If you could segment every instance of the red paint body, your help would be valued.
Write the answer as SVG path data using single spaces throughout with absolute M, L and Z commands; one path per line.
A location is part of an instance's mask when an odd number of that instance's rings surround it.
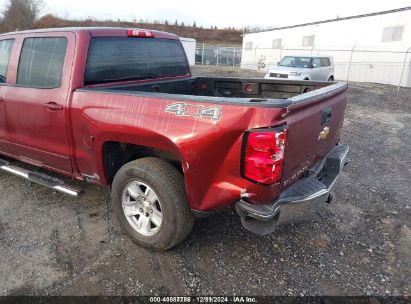
M 106 186 L 108 182 L 103 165 L 103 145 L 107 142 L 119 142 L 149 147 L 168 152 L 176 157 L 181 163 L 185 178 L 188 201 L 192 209 L 200 211 L 214 211 L 231 205 L 240 198 L 242 192 L 248 192 L 253 203 L 266 203 L 276 198 L 283 189 L 296 181 L 306 169 L 323 157 L 339 140 L 339 131 L 342 125 L 346 101 L 344 86 L 324 94 L 312 92 L 312 97 L 305 101 L 289 105 L 288 109 L 238 104 L 216 103 L 213 96 L 207 102 L 191 99 L 190 95 L 183 101 L 174 99 L 172 94 L 155 96 L 151 95 L 143 96 L 128 94 L 124 91 L 113 94 L 97 90 L 78 90 L 84 87 L 84 74 L 90 37 L 99 36 L 116 36 L 127 37 L 127 31 L 119 29 L 66 29 L 16 33 L 0 36 L 0 40 L 12 37 L 15 41 L 7 75 L 7 84 L 0 84 L 0 96 L 3 100 L 0 104 L 0 153 L 70 176 Z M 288 128 L 288 136 L 285 154 L 285 161 L 281 182 L 271 185 L 259 185 L 242 177 L 240 173 L 241 152 L 244 132 L 251 129 L 276 126 L 286 124 Z M 24 37 L 67 37 L 68 43 L 61 87 L 56 89 L 43 89 L 19 87 L 15 85 L 20 51 Z M 174 115 L 165 111 L 167 105 L 179 102 L 209 107 L 216 106 L 221 107 L 223 117 L 217 122 L 202 117 Z M 327 123 L 331 131 L 326 140 L 318 141 L 318 135 L 322 128 L 320 111 L 327 107 L 332 107 L 334 117 Z M 155 31 L 155 38 L 178 39 L 175 35 Z M 58 111 L 45 107 L 46 102 L 63 106 L 63 110 Z M 88 87 L 110 87 L 106 84 Z M 123 84 L 148 82 L 146 81 L 127 82 Z M 327 84 L 312 84 L 319 88 Z

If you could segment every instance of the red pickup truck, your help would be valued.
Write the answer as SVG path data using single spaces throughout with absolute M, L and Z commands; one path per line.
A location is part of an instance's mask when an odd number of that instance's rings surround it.
M 193 77 L 179 37 L 169 33 L 147 30 L 112 28 L 65 28 L 27 31 L 0 35 L 0 152 L 3 157 L 0 161 L 0 169 L 71 195 L 79 195 L 81 191 L 48 174 L 22 168 L 14 159 L 71 177 L 104 186 L 110 190 L 114 210 L 120 224 L 129 236 L 140 245 L 157 250 L 167 250 L 183 240 L 191 231 L 195 216 L 203 216 L 234 205 L 245 228 L 257 234 L 267 234 L 274 231 L 283 209 L 311 202 L 330 202 L 332 187 L 347 159 L 348 146 L 339 144 L 339 136 L 344 117 L 347 84 L 341 83 L 229 78 Z

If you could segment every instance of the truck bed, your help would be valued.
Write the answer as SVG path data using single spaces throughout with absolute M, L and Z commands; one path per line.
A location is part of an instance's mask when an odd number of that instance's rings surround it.
M 187 100 L 187 95 L 190 95 L 189 101 L 236 104 L 255 106 L 274 107 L 282 108 L 290 105 L 303 99 L 310 98 L 324 94 L 336 93 L 342 89 L 345 89 L 345 84 L 329 82 L 300 81 L 278 80 L 269 80 L 257 78 L 232 78 L 193 77 L 181 79 L 153 81 L 141 83 L 114 85 L 110 85 L 102 87 L 84 88 L 79 91 L 103 91 L 104 93 L 125 94 L 130 94 L 138 96 L 145 96 L 181 100 Z M 297 96 L 311 92 L 303 98 Z
M 276 197 L 281 191 L 297 181 L 309 168 L 322 159 L 339 141 L 339 134 L 343 122 L 346 103 L 345 91 L 348 85 L 344 83 L 319 82 L 241 78 L 225 78 L 195 77 L 175 80 L 164 80 L 152 82 L 83 88 L 76 91 L 73 97 L 73 125 L 77 146 L 82 147 L 84 129 L 93 134 L 99 125 L 98 132 L 103 135 L 94 140 L 103 142 L 108 140 L 133 143 L 134 137 L 123 135 L 120 131 L 126 130 L 132 134 L 138 134 L 139 144 L 168 151 L 177 151 L 183 164 L 189 163 L 191 167 L 184 168 L 186 187 L 191 189 L 187 195 L 192 209 L 204 211 L 215 210 L 223 205 L 227 206 L 232 203 L 234 194 L 238 189 L 245 189 L 255 194 L 253 201 L 263 203 Z M 248 130 L 274 127 L 287 124 L 288 131 L 287 148 L 281 182 L 269 187 L 240 178 L 240 159 L 244 132 Z M 216 120 L 208 115 L 200 117 L 193 106 L 196 102 L 201 110 L 206 103 L 208 108 L 220 111 Z M 84 162 L 79 158 L 78 163 L 82 171 L 89 175 L 102 171 L 97 168 L 92 168 L 85 157 Z M 227 180 L 237 186 L 227 191 Z M 225 192 L 223 200 L 216 200 L 215 195 L 221 195 Z M 327 132 L 323 140 L 319 136 L 320 132 Z M 107 128 L 101 131 L 101 121 Z M 118 132 L 122 134 L 114 134 L 110 138 L 106 135 Z M 181 106 L 168 111 L 168 107 Z M 166 143 L 159 143 L 162 138 L 166 139 Z M 195 150 L 191 146 L 192 142 L 196 143 Z M 80 154 L 88 153 L 85 148 Z

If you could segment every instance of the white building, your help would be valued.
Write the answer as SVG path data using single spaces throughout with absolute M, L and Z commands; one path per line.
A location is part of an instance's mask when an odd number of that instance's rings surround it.
M 329 55 L 333 56 L 336 66 L 335 78 L 341 80 L 359 81 L 391 84 L 411 87 L 411 7 L 407 7 L 393 10 L 368 14 L 276 28 L 271 30 L 247 34 L 243 37 L 243 51 L 241 67 L 245 68 L 266 70 L 273 66 L 285 55 Z

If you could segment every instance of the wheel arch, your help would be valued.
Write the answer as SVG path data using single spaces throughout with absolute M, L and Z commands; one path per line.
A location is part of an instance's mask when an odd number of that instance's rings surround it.
M 101 150 L 101 159 L 104 176 L 107 185 L 111 185 L 115 175 L 122 166 L 129 162 L 146 157 L 154 157 L 162 159 L 170 163 L 184 175 L 183 160 L 181 155 L 175 145 L 170 143 L 166 145 L 150 145 L 138 143 L 132 143 L 124 141 L 112 140 L 107 140 L 102 143 Z

